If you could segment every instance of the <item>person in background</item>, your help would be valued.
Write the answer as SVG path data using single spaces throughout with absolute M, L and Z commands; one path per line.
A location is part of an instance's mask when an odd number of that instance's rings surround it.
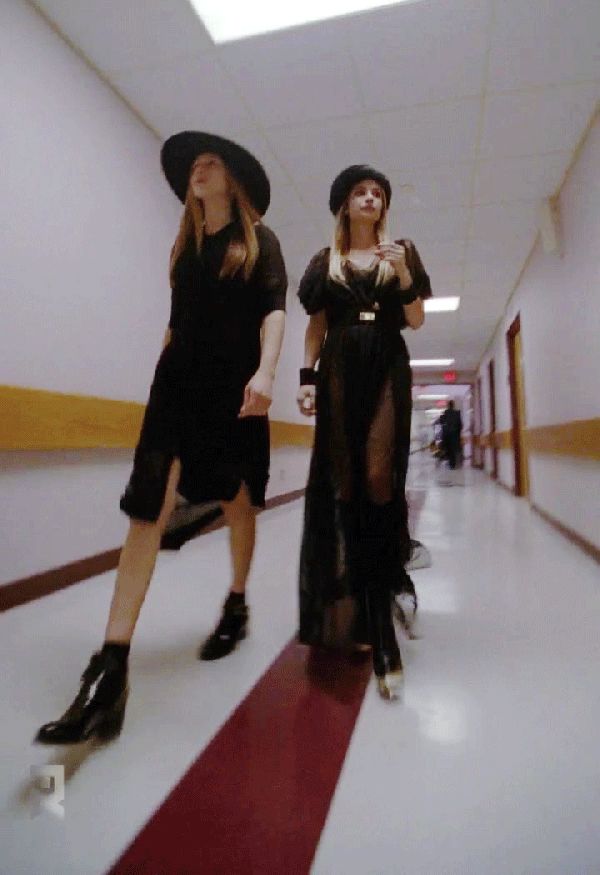
M 450 469 L 454 470 L 460 461 L 462 453 L 461 442 L 461 436 L 463 425 L 460 411 L 456 409 L 454 401 L 450 400 L 447 405 L 447 407 L 440 418 L 442 429 L 442 438 L 445 455 L 448 461 Z

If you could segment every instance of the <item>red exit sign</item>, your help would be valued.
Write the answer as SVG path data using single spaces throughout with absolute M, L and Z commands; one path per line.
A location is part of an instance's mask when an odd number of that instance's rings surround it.
M 445 383 L 455 383 L 457 378 L 456 371 L 446 371 L 443 375 L 443 379 Z

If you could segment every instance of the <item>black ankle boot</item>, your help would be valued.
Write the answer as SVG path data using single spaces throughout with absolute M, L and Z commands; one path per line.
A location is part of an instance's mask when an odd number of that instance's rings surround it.
M 198 655 L 199 659 L 206 661 L 217 660 L 231 653 L 240 641 L 246 638 L 249 612 L 243 598 L 235 598 L 231 593 L 224 605 L 220 620 L 213 633 L 201 647 Z
M 71 705 L 62 717 L 41 727 L 36 737 L 36 741 L 47 744 L 69 744 L 83 741 L 94 737 L 101 741 L 109 741 L 120 733 L 123 723 L 128 692 L 126 661 L 120 660 L 109 650 L 104 650 L 93 655 L 82 677 L 80 691 Z

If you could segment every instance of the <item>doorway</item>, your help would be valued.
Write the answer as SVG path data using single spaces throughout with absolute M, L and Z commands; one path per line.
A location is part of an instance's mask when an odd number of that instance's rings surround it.
M 496 444 L 496 410 L 495 387 L 495 367 L 493 358 L 489 363 L 488 369 L 489 381 L 490 422 L 490 446 L 492 457 L 492 468 L 491 475 L 495 481 L 498 477 L 498 450 Z
M 522 352 L 522 339 L 520 317 L 520 313 L 515 319 L 507 332 L 507 340 L 509 364 L 509 376 L 511 399 L 512 433 L 512 442 L 514 450 L 514 469 L 515 495 L 520 496 L 527 496 L 529 492 L 528 459 L 525 431 L 526 422 Z

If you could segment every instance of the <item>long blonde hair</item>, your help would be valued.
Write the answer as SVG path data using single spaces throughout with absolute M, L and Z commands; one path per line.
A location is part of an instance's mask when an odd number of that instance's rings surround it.
M 350 249 L 350 220 L 348 210 L 348 204 L 351 194 L 349 194 L 336 215 L 329 260 L 329 276 L 334 282 L 347 286 L 348 282 L 345 272 L 348 253 Z M 384 193 L 382 192 L 382 206 L 381 215 L 375 226 L 375 235 L 378 242 L 389 242 L 387 231 L 387 206 Z M 390 263 L 382 260 L 378 265 L 376 281 L 377 286 L 384 285 L 394 278 L 396 272 Z
M 259 246 L 255 226 L 261 217 L 250 201 L 244 189 L 225 167 L 232 202 L 232 210 L 234 218 L 239 220 L 242 227 L 243 239 L 231 241 L 226 252 L 220 272 L 220 278 L 233 276 L 243 267 L 244 280 L 247 281 L 252 273 L 259 255 Z M 175 267 L 180 256 L 193 241 L 197 253 L 201 252 L 205 231 L 205 217 L 203 202 L 196 198 L 189 184 L 179 230 L 170 258 L 170 280 L 173 287 Z

